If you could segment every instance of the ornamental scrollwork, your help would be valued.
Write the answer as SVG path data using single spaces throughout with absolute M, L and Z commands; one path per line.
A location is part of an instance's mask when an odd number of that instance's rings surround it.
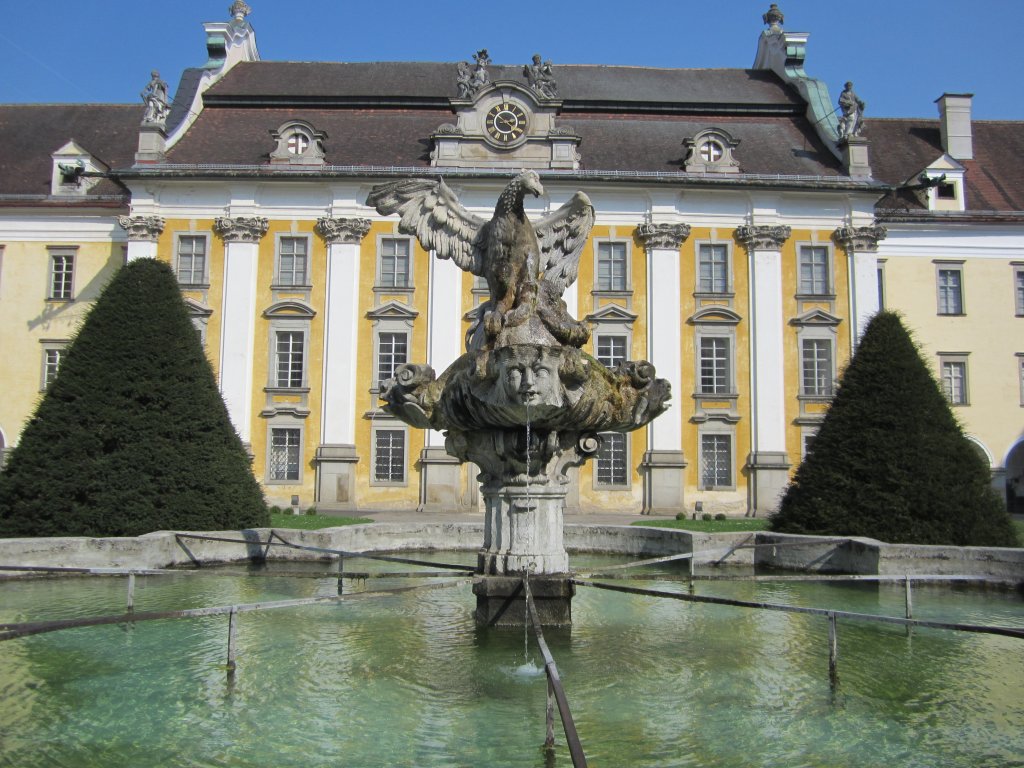
M 783 225 L 744 225 L 736 229 L 735 238 L 738 242 L 749 250 L 779 250 L 785 242 L 791 235 L 791 227 Z
M 266 217 L 219 217 L 215 219 L 214 230 L 225 242 L 241 242 L 252 243 L 259 242 L 269 229 L 269 222 Z
M 654 248 L 663 249 L 679 248 L 690 235 L 691 228 L 688 224 L 652 223 L 645 223 L 637 226 L 635 232 L 637 238 L 645 247 L 650 249 Z
M 156 241 L 164 228 L 165 222 L 164 218 L 156 215 L 148 216 L 118 216 L 119 225 L 126 230 L 128 241 Z
M 846 226 L 838 228 L 833 232 L 832 238 L 834 242 L 848 252 L 877 252 L 879 242 L 887 237 L 887 230 L 884 226 L 876 225 L 861 227 Z
M 371 224 L 370 219 L 360 218 L 337 218 L 323 217 L 318 219 L 314 229 L 328 244 L 359 244 L 369 231 Z

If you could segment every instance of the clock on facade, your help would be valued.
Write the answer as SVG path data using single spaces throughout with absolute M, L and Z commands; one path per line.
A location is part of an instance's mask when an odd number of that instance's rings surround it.
M 527 115 L 523 108 L 512 102 L 505 101 L 494 105 L 487 113 L 485 120 L 485 128 L 491 139 L 500 144 L 511 144 L 523 136 L 527 128 Z

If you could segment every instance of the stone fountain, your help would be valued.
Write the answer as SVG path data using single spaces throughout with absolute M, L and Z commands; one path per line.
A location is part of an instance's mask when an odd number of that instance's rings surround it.
M 587 196 L 579 191 L 560 209 L 533 224 L 524 214 L 523 196 L 544 194 L 537 173 L 525 170 L 501 194 L 490 222 L 466 211 L 443 180 L 405 180 L 374 187 L 366 202 L 383 215 L 400 214 L 399 232 L 416 236 L 424 248 L 487 280 L 490 295 L 467 334 L 467 351 L 439 376 L 429 365 L 406 364 L 380 387 L 385 410 L 414 427 L 444 431 L 446 452 L 460 461 L 476 463 L 487 515 L 474 588 L 479 624 L 520 625 L 525 621 L 521 579 L 526 574 L 543 624 L 570 624 L 573 589 L 563 537 L 563 509 L 568 487 L 567 469 L 580 466 L 600 449 L 602 431 L 626 432 L 644 426 L 666 409 L 671 396 L 669 382 L 655 378 L 653 365 L 645 361 L 625 362 L 611 370 L 580 349 L 589 338 L 589 328 L 569 315 L 561 295 L 576 279 L 579 259 L 594 221 L 594 210 Z

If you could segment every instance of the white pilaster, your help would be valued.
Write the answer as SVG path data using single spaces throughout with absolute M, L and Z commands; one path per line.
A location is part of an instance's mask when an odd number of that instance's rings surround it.
M 164 229 L 164 219 L 159 216 L 120 216 L 117 221 L 126 230 L 128 241 L 126 261 L 130 262 L 143 258 L 157 258 L 157 239 Z
M 879 241 L 886 237 L 887 232 L 884 227 L 877 225 L 861 227 L 843 226 L 833 232 L 833 240 L 846 251 L 850 278 L 849 292 L 851 327 L 851 347 L 855 348 L 869 320 L 880 309 L 878 299 L 877 253 Z
M 682 396 L 682 324 L 680 312 L 681 296 L 681 279 L 678 247 L 674 249 L 656 247 L 648 249 L 648 355 L 659 377 L 666 379 L 671 385 L 673 396 L 677 403 Z M 676 416 L 657 419 L 648 425 L 649 445 L 652 450 L 682 451 L 682 421 L 677 411 Z
M 357 367 L 358 328 L 360 255 L 358 243 L 339 242 L 328 244 L 325 311 L 324 357 L 324 369 L 322 393 L 322 444 L 355 444 Z
M 427 332 L 427 361 L 439 376 L 461 355 L 463 343 L 461 328 L 462 318 L 462 292 L 463 272 L 452 260 L 435 258 L 432 253 L 430 260 L 429 275 L 429 304 Z M 444 447 L 444 438 L 440 431 L 428 430 L 426 437 L 426 447 Z
M 759 452 L 785 452 L 785 410 L 783 350 L 782 268 L 780 251 L 754 248 L 750 251 L 752 316 L 751 327 L 751 367 L 753 382 L 752 400 L 754 431 L 754 451 Z
M 258 244 L 247 242 L 227 242 L 225 246 L 224 271 L 224 291 L 220 359 L 220 389 L 232 421 L 244 444 L 251 443 L 253 385 Z

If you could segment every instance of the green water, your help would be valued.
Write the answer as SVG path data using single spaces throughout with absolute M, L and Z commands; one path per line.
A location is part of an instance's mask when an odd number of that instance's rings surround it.
M 222 616 L 70 630 L 0 643 L 0 765 L 31 766 L 320 766 L 545 767 L 542 751 L 546 685 L 535 644 L 525 656 L 523 632 L 476 630 L 472 618 L 474 597 L 465 585 L 449 589 L 239 615 L 238 673 L 230 686 L 224 671 L 228 619 Z M 903 627 L 839 621 L 839 693 L 829 690 L 827 624 L 824 618 L 630 596 L 580 587 L 573 605 L 574 628 L 545 633 L 562 677 L 590 766 L 695 766 L 871 766 L 1024 766 L 1024 641 L 1000 637 Z M 336 578 L 181 575 L 138 578 L 135 610 L 172 609 L 336 594 Z M 122 577 L 0 583 L 0 622 L 121 613 L 127 581 Z M 696 593 L 900 616 L 904 609 L 902 585 L 697 582 Z M 914 590 L 915 617 L 1024 627 L 1024 603 L 1017 592 L 919 587 Z M 686 584 L 654 570 L 643 586 L 679 590 Z M 264 571 L 327 571 L 329 564 L 282 565 Z M 349 569 L 395 571 L 396 565 L 359 561 Z M 370 588 L 409 586 L 409 579 L 366 581 Z M 560 729 L 555 765 L 571 766 Z M 438 559 L 466 562 L 473 556 L 448 554 Z

